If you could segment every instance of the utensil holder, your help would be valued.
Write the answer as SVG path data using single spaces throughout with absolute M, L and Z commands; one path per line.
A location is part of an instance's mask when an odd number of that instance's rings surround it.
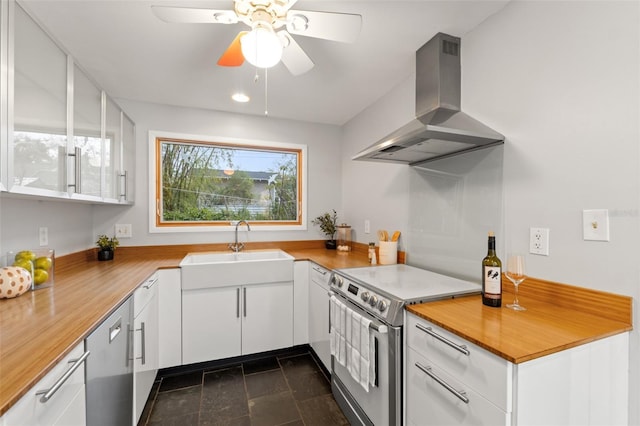
M 397 264 L 398 252 L 398 241 L 379 241 L 379 264 L 384 265 Z

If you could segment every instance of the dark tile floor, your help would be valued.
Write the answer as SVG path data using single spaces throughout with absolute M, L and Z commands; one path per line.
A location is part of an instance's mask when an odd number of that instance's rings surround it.
M 290 353 L 219 367 L 160 377 L 154 385 L 138 426 L 165 425 L 189 426 L 194 425 L 274 426 L 279 425 L 349 425 L 333 397 L 329 381 L 310 353 L 297 351 L 298 353 Z

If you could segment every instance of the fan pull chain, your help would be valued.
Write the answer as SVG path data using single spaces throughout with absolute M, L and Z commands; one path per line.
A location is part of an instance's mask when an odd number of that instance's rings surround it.
M 265 113 L 264 111 L 265 116 L 268 116 L 268 73 L 267 68 L 264 69 L 265 75 L 265 86 L 264 84 L 265 90 Z

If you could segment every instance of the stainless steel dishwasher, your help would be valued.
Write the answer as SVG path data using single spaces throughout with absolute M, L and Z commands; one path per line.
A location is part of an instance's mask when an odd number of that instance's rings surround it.
M 133 305 L 130 297 L 121 305 L 94 331 L 85 339 L 85 350 L 91 351 L 91 356 L 86 363 L 86 413 L 87 425 L 113 426 L 131 425 L 133 420 L 133 372 L 131 330 L 133 323 Z

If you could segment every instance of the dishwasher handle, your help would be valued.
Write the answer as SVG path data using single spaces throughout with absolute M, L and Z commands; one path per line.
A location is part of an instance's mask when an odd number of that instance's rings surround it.
M 118 319 L 109 329 L 109 343 L 113 342 L 117 336 L 118 336 L 121 331 L 122 327 L 122 318 L 118 318 Z
M 73 364 L 54 384 L 52 387 L 46 390 L 37 391 L 35 395 L 42 395 L 39 400 L 42 404 L 48 402 L 59 389 L 73 374 L 82 364 L 90 354 L 90 351 L 88 351 L 83 353 L 81 357 L 77 359 L 72 360 L 68 361 Z

